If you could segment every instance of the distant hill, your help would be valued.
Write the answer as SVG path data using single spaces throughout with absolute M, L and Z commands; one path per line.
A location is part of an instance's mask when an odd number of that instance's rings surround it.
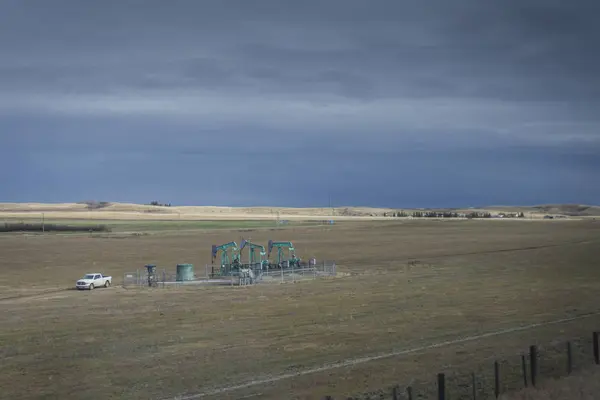
M 48 204 L 40 203 L 0 203 L 0 218 L 20 218 L 37 217 L 43 213 L 49 218 L 82 218 L 105 219 L 205 219 L 269 219 L 282 218 L 305 219 L 309 218 L 328 219 L 334 217 L 338 219 L 365 218 L 374 218 L 381 217 L 396 210 L 381 208 L 355 207 L 331 208 L 300 208 L 278 207 L 236 207 L 214 206 L 161 206 L 124 203 L 98 202 L 86 201 L 77 203 Z
M 491 206 L 475 208 L 405 209 L 358 207 L 311 208 L 271 207 L 233 207 L 211 206 L 171 206 L 89 201 L 74 203 L 48 204 L 40 203 L 0 203 L 0 218 L 37 218 L 44 214 L 47 218 L 82 219 L 174 219 L 189 220 L 212 219 L 328 219 L 334 218 L 339 220 L 350 219 L 376 219 L 389 218 L 402 210 L 409 215 L 414 211 L 423 211 L 450 212 L 462 214 L 489 212 L 493 215 L 502 213 L 511 214 L 523 212 L 527 218 L 542 218 L 546 215 L 557 215 L 573 217 L 593 217 L 600 216 L 600 206 L 557 204 L 530 206 Z
M 535 206 L 534 208 L 544 213 L 553 214 L 560 214 L 570 216 L 600 216 L 600 206 L 594 206 L 571 204 L 559 204 L 557 205 L 545 205 Z

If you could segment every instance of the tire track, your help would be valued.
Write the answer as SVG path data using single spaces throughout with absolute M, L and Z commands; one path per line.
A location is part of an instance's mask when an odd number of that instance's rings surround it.
M 520 247 L 505 249 L 488 250 L 468 252 L 443 254 L 419 257 L 418 256 L 407 259 L 404 261 L 410 261 L 418 259 L 428 260 L 429 259 L 437 259 L 441 258 L 450 257 L 472 255 L 491 254 L 509 252 L 524 251 L 541 249 L 559 247 L 568 245 L 589 244 L 597 241 L 585 240 L 580 240 L 582 241 L 567 242 L 552 244 L 532 246 Z
M 32 299 L 38 297 L 43 297 L 50 294 L 54 294 L 62 292 L 70 291 L 76 289 L 65 288 L 60 289 L 55 289 L 43 291 L 38 292 L 30 294 L 25 294 L 9 296 L 0 298 L 0 302 L 8 301 L 13 300 Z
M 468 342 L 534 329 L 539 327 L 565 323 L 596 316 L 600 316 L 600 310 L 567 318 L 566 318 L 508 328 L 477 335 L 473 335 L 427 345 L 370 356 L 348 359 L 344 361 L 328 364 L 292 373 L 283 374 L 250 381 L 244 383 L 212 389 L 195 394 L 172 397 L 162 400 L 192 400 L 247 388 L 260 385 L 273 383 L 284 380 L 340 368 L 349 367 L 373 361 L 405 355 Z

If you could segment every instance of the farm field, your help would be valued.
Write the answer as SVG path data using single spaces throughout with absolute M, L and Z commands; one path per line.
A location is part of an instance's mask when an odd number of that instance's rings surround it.
M 179 220 L 175 219 L 171 220 L 147 220 L 137 221 L 133 220 L 95 219 L 45 219 L 44 224 L 49 225 L 88 226 L 93 226 L 104 225 L 110 228 L 110 233 L 147 233 L 175 231 L 180 232 L 186 230 L 190 230 L 195 231 L 200 230 L 262 228 L 274 228 L 272 227 L 284 228 L 290 226 L 301 226 L 314 225 L 317 224 L 305 221 L 289 221 L 284 225 L 278 225 L 276 221 L 272 220 Z M 16 224 L 20 223 L 41 225 L 41 220 L 38 218 L 14 218 L 9 217 L 2 220 L 5 224 Z M 61 234 L 67 234 L 71 232 L 61 232 Z M 107 232 L 101 234 L 111 236 Z
M 518 354 L 534 342 L 585 336 L 600 328 L 598 316 L 375 361 L 303 374 L 307 370 L 336 362 L 437 343 L 456 338 L 599 311 L 597 295 L 600 289 L 600 223 L 593 221 L 467 221 L 401 220 L 344 222 L 331 226 L 292 225 L 283 229 L 227 222 L 232 225 L 174 227 L 162 230 L 129 221 L 123 232 L 149 230 L 152 234 L 111 236 L 79 234 L 0 234 L 0 388 L 1 399 L 60 398 L 99 399 L 168 399 L 187 394 L 207 394 L 196 398 L 211 399 L 263 398 L 268 399 L 319 399 L 328 394 L 341 398 L 417 379 L 431 379 L 444 368 L 469 368 L 496 356 Z M 193 263 L 200 271 L 210 260 L 210 246 L 243 237 L 265 244 L 269 239 L 294 241 L 299 257 L 336 260 L 339 277 L 295 283 L 230 288 L 222 287 L 148 289 L 119 287 L 124 274 L 152 263 L 174 269 L 177 263 Z M 87 292 L 71 290 L 77 277 L 96 271 L 114 276 L 113 287 Z M 217 390 L 271 377 L 272 382 L 218 392 Z

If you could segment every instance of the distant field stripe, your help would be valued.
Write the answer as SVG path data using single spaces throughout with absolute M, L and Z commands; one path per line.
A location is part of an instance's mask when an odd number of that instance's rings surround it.
M 454 345 L 507 334 L 533 329 L 539 327 L 569 322 L 600 315 L 600 310 L 594 312 L 583 314 L 577 316 L 504 329 L 490 332 L 482 334 L 469 336 L 418 347 L 391 352 L 378 355 L 350 359 L 343 361 L 292 373 L 278 375 L 235 385 L 218 388 L 195 394 L 172 397 L 163 400 L 191 400 L 246 388 L 263 384 L 272 383 L 283 380 L 316 373 L 323 372 L 334 369 L 352 366 L 377 360 L 410 354 L 442 347 Z
M 531 250 L 535 250 L 558 247 L 570 245 L 587 244 L 593 243 L 597 241 L 585 240 L 580 240 L 576 241 L 571 241 L 552 244 L 540 245 L 535 246 L 519 247 L 504 249 L 497 249 L 477 251 L 470 252 L 454 253 L 441 254 L 421 257 L 422 260 L 433 259 L 461 256 L 475 255 L 488 254 L 509 252 L 526 251 Z M 419 257 L 415 257 L 405 260 L 408 261 Z

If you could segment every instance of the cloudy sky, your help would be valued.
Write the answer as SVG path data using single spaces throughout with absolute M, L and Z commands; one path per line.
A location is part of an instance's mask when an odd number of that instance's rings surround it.
M 164 1 L 0 0 L 0 201 L 70 202 L 91 199 L 109 201 L 147 202 L 154 200 L 184 205 L 253 205 L 326 206 L 330 195 L 333 204 L 405 207 L 468 206 L 499 204 L 600 203 L 600 30 L 598 1 L 526 0 L 487 1 L 315 0 L 190 0 Z

